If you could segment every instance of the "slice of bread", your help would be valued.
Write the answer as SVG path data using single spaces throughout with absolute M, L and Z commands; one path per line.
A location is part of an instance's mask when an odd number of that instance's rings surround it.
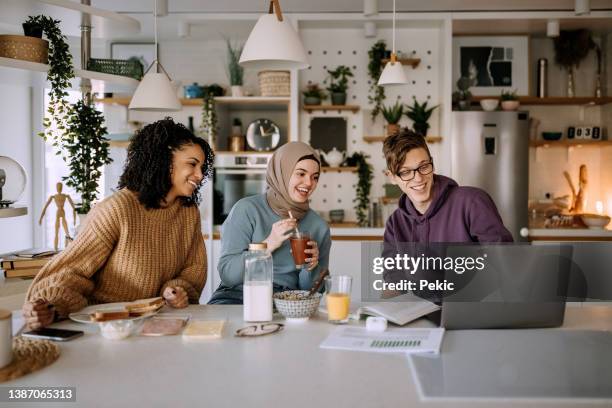
M 131 312 L 133 311 L 138 312 L 154 310 L 160 308 L 164 305 L 164 299 L 161 297 L 155 297 L 153 298 L 143 299 L 134 301 L 126 305 L 126 309 Z
M 129 312 L 125 309 L 101 309 L 96 311 L 90 315 L 92 319 L 97 322 L 101 322 L 113 320 L 125 319 L 129 317 Z

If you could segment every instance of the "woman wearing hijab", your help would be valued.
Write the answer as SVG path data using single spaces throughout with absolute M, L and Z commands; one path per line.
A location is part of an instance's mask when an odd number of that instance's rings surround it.
M 231 210 L 221 229 L 221 254 L 218 265 L 221 282 L 208 304 L 242 304 L 243 298 L 244 256 L 250 243 L 266 242 L 268 251 L 272 254 L 274 267 L 273 282 L 275 292 L 294 289 L 307 290 L 311 288 L 314 280 L 322 269 L 328 267 L 329 253 L 331 245 L 329 226 L 315 211 L 309 209 L 309 198 L 316 188 L 320 173 L 320 159 L 318 153 L 310 146 L 301 142 L 291 142 L 284 145 L 275 152 L 268 165 L 266 178 L 267 186 L 266 193 L 247 197 L 238 201 Z M 297 270 L 290 249 L 289 234 L 297 227 L 302 231 L 307 231 L 310 236 L 307 263 L 307 267 Z

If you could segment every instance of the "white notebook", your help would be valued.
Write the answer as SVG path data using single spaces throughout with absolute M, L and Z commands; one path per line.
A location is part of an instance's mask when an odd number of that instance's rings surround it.
M 360 351 L 394 353 L 439 353 L 444 333 L 444 328 L 391 328 L 384 332 L 374 332 L 368 331 L 363 327 L 347 326 L 343 326 L 335 329 L 320 345 L 321 348 Z
M 383 317 L 393 323 L 402 326 L 412 321 L 436 311 L 440 309 L 440 306 L 411 294 L 406 294 L 393 298 L 393 301 L 375 303 L 371 303 L 361 307 L 356 311 L 356 315 L 367 315 Z

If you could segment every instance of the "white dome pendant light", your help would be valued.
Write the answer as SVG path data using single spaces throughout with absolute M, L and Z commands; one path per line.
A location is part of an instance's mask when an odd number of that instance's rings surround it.
M 270 0 L 269 12 L 258 19 L 245 44 L 239 61 L 240 65 L 246 68 L 253 68 L 259 70 L 279 70 L 302 69 L 309 67 L 305 49 L 298 34 L 288 20 L 283 18 L 281 8 L 278 0 Z
M 155 52 L 155 59 L 146 71 L 131 100 L 129 106 L 129 110 L 158 112 L 169 111 L 177 111 L 181 110 L 181 104 L 171 83 L 170 78 L 158 59 L 157 15 L 157 0 L 153 0 L 155 4 L 154 9 Z M 162 72 L 157 72 L 160 67 Z
M 408 83 L 402 64 L 397 61 L 395 42 L 395 21 L 396 15 L 395 0 L 393 0 L 393 21 L 392 44 L 392 51 L 390 61 L 386 65 L 379 79 L 378 84 L 379 86 L 396 85 L 403 85 Z

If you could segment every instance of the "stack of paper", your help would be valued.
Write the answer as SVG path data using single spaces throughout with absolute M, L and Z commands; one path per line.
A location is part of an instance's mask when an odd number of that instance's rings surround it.
M 343 326 L 335 329 L 320 345 L 321 348 L 377 352 L 430 353 L 439 353 L 440 348 L 444 333 L 444 328 L 391 328 L 384 332 L 371 332 L 362 327 Z

